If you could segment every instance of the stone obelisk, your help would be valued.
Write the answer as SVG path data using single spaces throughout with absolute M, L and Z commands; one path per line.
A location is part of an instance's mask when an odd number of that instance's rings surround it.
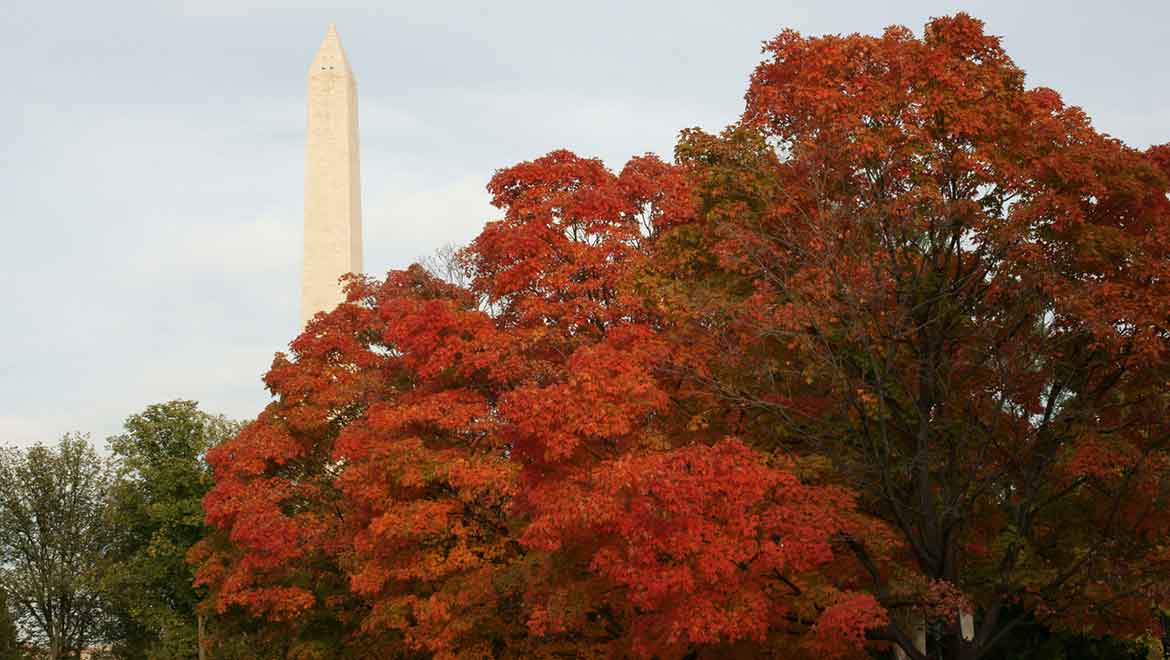
M 304 245 L 302 295 L 302 326 L 318 312 L 331 310 L 344 298 L 338 280 L 345 273 L 362 272 L 362 243 L 358 121 L 356 81 L 334 25 L 330 26 L 308 73 L 306 153 L 304 195 Z

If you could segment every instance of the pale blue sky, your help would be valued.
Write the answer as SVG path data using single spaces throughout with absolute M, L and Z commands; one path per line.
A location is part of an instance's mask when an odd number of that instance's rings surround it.
M 678 129 L 692 125 L 717 130 L 739 115 L 747 77 L 760 58 L 760 43 L 788 26 L 809 34 L 877 31 L 895 22 L 919 31 L 928 17 L 965 10 L 984 20 L 1035 84 L 1053 87 L 1089 113 L 1099 128 L 1139 147 L 1170 140 L 1170 2 L 703 2 L 289 2 L 237 0 L 59 2 L 4 0 L 0 7 L 0 61 L 4 66 L 0 186 L 0 444 L 51 441 L 67 430 L 91 431 L 97 440 L 118 431 L 123 418 L 151 403 L 178 397 L 198 399 L 206 409 L 239 418 L 253 417 L 268 399 L 259 378 L 294 333 L 298 316 L 304 75 L 329 21 L 336 22 L 359 81 L 367 272 L 380 275 L 448 242 L 467 242 L 493 214 L 483 188 L 494 169 L 564 146 L 619 168 L 629 156 L 651 150 L 668 158 Z

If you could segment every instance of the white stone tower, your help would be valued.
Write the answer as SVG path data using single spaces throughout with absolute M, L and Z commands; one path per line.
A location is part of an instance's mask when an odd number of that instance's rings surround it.
M 317 312 L 332 310 L 343 298 L 338 279 L 346 273 L 362 271 L 362 243 L 358 121 L 356 82 L 335 28 L 331 24 L 308 73 L 306 161 L 304 193 L 304 244 L 302 294 L 302 328 Z

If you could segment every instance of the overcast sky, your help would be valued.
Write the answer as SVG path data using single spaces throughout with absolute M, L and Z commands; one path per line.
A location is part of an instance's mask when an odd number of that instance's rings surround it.
M 716 131 L 736 118 L 762 42 L 789 26 L 806 34 L 876 32 L 894 22 L 920 31 L 927 18 L 963 9 L 983 19 L 1035 85 L 1051 86 L 1088 112 L 1100 129 L 1139 147 L 1170 140 L 1170 2 L 845 2 L 772 0 L 757 2 L 559 2 L 325 2 L 229 0 L 64 2 L 1 0 L 0 63 L 4 64 L 0 128 L 0 444 L 23 445 L 80 429 L 100 441 L 119 430 L 124 418 L 153 402 L 192 397 L 207 410 L 243 419 L 255 416 L 268 399 L 259 378 L 296 332 L 299 299 L 305 74 L 329 22 L 336 22 L 359 83 L 366 268 L 373 275 L 404 266 L 447 242 L 466 243 L 493 214 L 484 187 L 493 170 L 563 146 L 619 169 L 628 157 L 651 150 L 669 158 L 677 130 L 692 125 Z

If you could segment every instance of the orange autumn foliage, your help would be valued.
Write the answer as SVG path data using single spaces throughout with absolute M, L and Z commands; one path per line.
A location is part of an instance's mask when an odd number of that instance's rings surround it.
M 898 26 L 877 37 L 856 35 L 809 38 L 787 31 L 766 45 L 767 58 L 753 74 L 742 122 L 718 136 L 689 130 L 677 148 L 678 163 L 694 181 L 699 215 L 660 241 L 643 271 L 647 292 L 667 296 L 665 306 L 702 325 L 688 335 L 723 351 L 711 373 L 693 376 L 739 406 L 756 441 L 832 462 L 834 472 L 857 493 L 865 511 L 895 526 L 902 546 L 891 560 L 872 557 L 871 539 L 855 535 L 850 547 L 870 575 L 870 590 L 895 616 L 868 636 L 897 643 L 910 657 L 921 659 L 905 621 L 925 615 L 933 627 L 930 657 L 967 658 L 985 655 L 1025 623 L 1095 635 L 1139 636 L 1156 629 L 1158 611 L 1170 602 L 1164 530 L 1170 525 L 1170 458 L 1165 383 L 1170 381 L 1170 208 L 1165 146 L 1140 152 L 1094 130 L 1085 114 L 1051 90 L 1026 88 L 1023 74 L 979 21 L 962 14 L 930 21 L 921 38 Z M 974 611 L 972 639 L 962 637 L 957 612 Z
M 215 607 L 284 622 L 346 607 L 341 640 L 379 634 L 394 648 L 456 658 L 488 648 L 522 657 L 577 646 L 599 652 L 677 657 L 691 648 L 743 642 L 796 645 L 837 588 L 812 574 L 834 560 L 834 534 L 861 522 L 845 489 L 801 484 L 782 456 L 771 465 L 741 442 L 687 427 L 692 416 L 671 397 L 698 397 L 656 372 L 661 365 L 695 363 L 659 335 L 660 317 L 620 297 L 628 264 L 643 255 L 656 225 L 670 223 L 658 202 L 684 196 L 682 179 L 673 167 L 645 156 L 617 177 L 596 162 L 559 152 L 499 173 L 491 185 L 505 217 L 491 225 L 463 255 L 476 276 L 469 291 L 442 283 L 417 267 L 390 274 L 385 281 L 351 280 L 347 303 L 319 318 L 292 344 L 292 357 L 278 356 L 266 380 L 278 399 L 237 438 L 211 452 L 218 482 L 206 500 L 209 521 L 225 532 L 199 549 L 200 581 L 213 589 Z M 792 639 L 775 641 L 775 628 Z
M 917 660 L 905 616 L 926 616 L 946 658 L 974 657 L 992 647 L 1026 616 L 1056 627 L 1077 621 L 1117 634 L 1140 634 L 1166 596 L 1165 507 L 1170 478 L 1165 429 L 1170 267 L 1170 147 L 1140 153 L 1100 134 L 1051 90 L 1034 89 L 977 20 L 962 15 L 932 20 L 921 39 L 898 27 L 878 37 L 777 37 L 752 79 L 743 120 L 719 136 L 685 130 L 673 163 L 642 155 L 615 174 L 598 161 L 561 151 L 498 171 L 487 186 L 501 215 L 458 255 L 468 286 L 443 282 L 417 265 L 374 279 L 350 278 L 346 303 L 312 321 L 265 377 L 276 399 L 234 439 L 210 452 L 217 482 L 204 504 L 215 533 L 191 552 L 212 607 L 342 657 L 862 657 L 867 647 L 899 646 Z M 975 639 L 959 639 L 959 613 L 979 615 Z

